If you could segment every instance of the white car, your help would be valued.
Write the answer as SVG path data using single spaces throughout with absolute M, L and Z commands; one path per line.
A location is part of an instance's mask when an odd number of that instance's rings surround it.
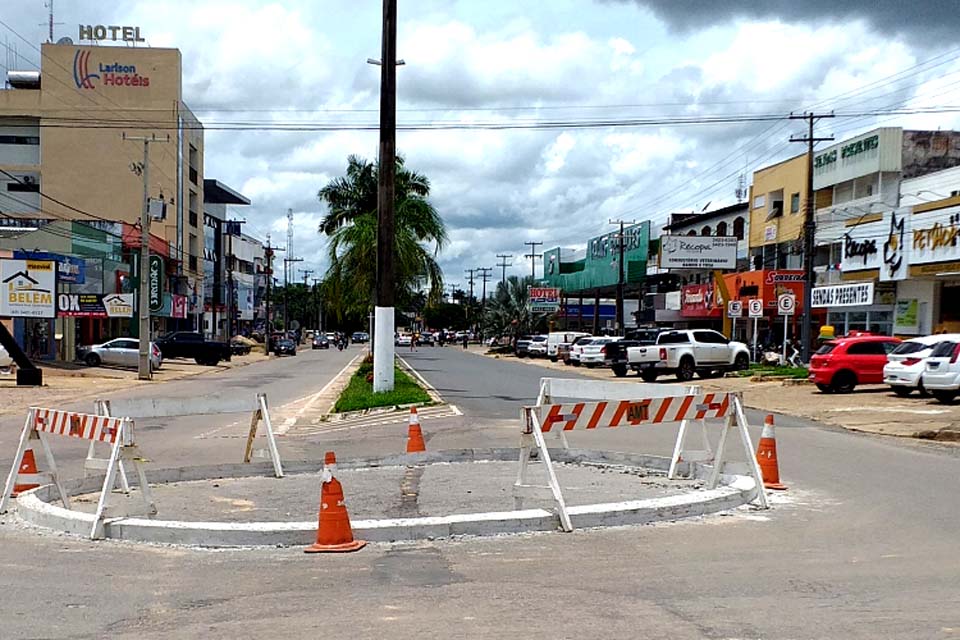
M 103 364 L 136 368 L 139 363 L 139 340 L 130 338 L 118 338 L 101 344 L 79 347 L 78 352 L 79 359 L 89 366 L 99 366 Z M 162 353 L 155 343 L 150 342 L 150 360 L 153 370 L 159 370 L 162 365 Z
M 13 361 L 12 358 L 4 347 L 0 344 L 0 369 L 9 369 L 11 366 Z
M 412 342 L 412 336 L 409 334 L 400 334 L 396 337 L 395 344 L 397 346 L 410 346 Z
M 888 361 L 883 370 L 883 382 L 891 387 L 892 391 L 900 396 L 906 396 L 916 389 L 922 395 L 926 395 L 926 390 L 923 384 L 922 377 L 926 367 L 926 361 L 937 344 L 945 341 L 960 342 L 960 334 L 936 334 L 907 340 L 899 344 L 887 357 Z
M 565 331 L 563 332 L 552 332 L 547 335 L 546 351 L 545 355 L 553 362 L 557 362 L 560 356 L 561 345 L 571 345 L 577 338 L 584 337 L 590 337 L 589 333 L 577 331 Z
M 960 390 L 960 341 L 954 340 L 945 340 L 936 345 L 926 360 L 921 380 L 923 387 L 940 402 L 949 404 L 953 402 Z
M 527 349 L 527 352 L 530 357 L 544 357 L 547 355 L 548 339 L 547 335 L 536 335 L 531 338 L 531 341 Z
M 620 340 L 620 337 L 599 337 L 580 344 L 574 345 L 573 349 L 579 349 L 578 358 L 579 363 L 587 367 L 592 367 L 598 365 L 603 365 L 605 361 L 604 347 L 608 344 Z M 575 353 L 571 350 L 571 361 Z

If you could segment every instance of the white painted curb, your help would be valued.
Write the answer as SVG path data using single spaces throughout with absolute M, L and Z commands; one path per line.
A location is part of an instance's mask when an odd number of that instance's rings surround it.
M 107 520 L 104 531 L 107 538 L 146 542 L 211 547 L 308 545 L 315 541 L 317 521 L 297 522 L 255 522 L 243 523 L 157 520 L 125 517 Z M 567 507 L 577 528 L 615 526 L 670 521 L 727 510 L 748 503 L 757 496 L 757 488 L 750 477 L 723 475 L 719 488 L 660 498 Z M 543 509 L 522 510 L 394 519 L 358 520 L 352 522 L 355 537 L 370 541 L 387 542 L 428 539 L 462 535 L 478 536 L 539 531 L 559 531 L 559 519 L 556 513 Z M 56 492 L 51 484 L 23 493 L 16 501 L 18 515 L 25 521 L 40 527 L 86 536 L 92 525 L 94 515 L 65 509 L 47 502 L 56 499 Z M 338 468 L 345 469 L 476 461 L 515 461 L 519 455 L 517 448 L 467 449 L 338 461 Z M 272 476 L 273 470 L 269 463 L 230 464 L 155 470 L 147 474 L 151 484 L 235 477 Z M 659 456 L 589 450 L 558 450 L 550 452 L 556 462 L 628 466 L 666 471 L 670 460 Z M 71 495 L 95 490 L 102 485 L 102 477 L 92 476 L 64 483 Z M 285 464 L 288 474 L 319 473 L 323 463 L 310 461 Z M 694 477 L 705 478 L 710 468 L 695 464 L 682 463 L 680 473 L 692 471 Z

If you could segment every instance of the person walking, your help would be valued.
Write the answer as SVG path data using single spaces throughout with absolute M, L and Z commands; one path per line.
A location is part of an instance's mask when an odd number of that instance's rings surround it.
M 462 346 L 464 350 L 468 349 L 469 332 L 464 332 L 462 339 Z

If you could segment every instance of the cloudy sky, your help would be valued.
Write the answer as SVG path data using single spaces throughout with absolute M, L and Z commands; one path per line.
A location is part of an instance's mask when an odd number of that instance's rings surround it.
M 856 115 L 874 109 L 914 109 L 955 105 L 960 97 L 960 50 L 953 41 L 960 19 L 954 0 L 848 0 L 728 0 L 720 3 L 695 0 L 399 0 L 398 56 L 407 62 L 398 71 L 398 117 L 400 124 L 527 124 L 525 129 L 453 129 L 399 132 L 398 147 L 410 166 L 432 180 L 432 199 L 447 223 L 451 241 L 439 256 L 449 283 L 464 283 L 464 268 L 494 266 L 498 252 L 515 255 L 510 273 L 529 273 L 523 241 L 543 241 L 545 247 L 583 245 L 586 238 L 609 229 L 609 219 L 663 221 L 671 211 L 697 211 L 733 203 L 739 175 L 803 151 L 788 138 L 803 131 L 801 123 L 783 120 L 675 124 L 669 120 L 835 110 L 840 117 L 823 122 L 819 133 L 847 137 L 881 124 L 944 129 L 955 127 L 957 115 L 951 112 L 873 116 Z M 315 231 L 325 211 L 315 192 L 344 169 L 348 154 L 376 157 L 377 131 L 218 131 L 215 124 L 235 121 L 337 125 L 376 124 L 380 71 L 364 61 L 380 56 L 380 3 L 376 0 L 157 0 L 116 3 L 73 0 L 57 3 L 57 36 L 76 36 L 77 23 L 139 25 L 150 45 L 176 47 L 183 51 L 185 100 L 207 126 L 205 173 L 239 189 L 254 202 L 245 212 L 249 233 L 285 238 L 287 207 L 295 211 L 294 252 L 312 269 L 324 269 L 326 240 Z M 45 39 L 43 0 L 4 0 L 3 20 L 34 44 Z M 19 54 L 36 63 L 38 54 L 0 26 L 0 43 L 18 43 Z M 582 126 L 589 122 L 642 122 L 643 126 Z

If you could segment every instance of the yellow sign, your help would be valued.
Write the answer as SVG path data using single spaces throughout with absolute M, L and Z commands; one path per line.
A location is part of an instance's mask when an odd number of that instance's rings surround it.
M 56 287 L 56 266 L 54 261 L 19 260 L 0 260 L 0 316 L 17 317 L 50 318 L 55 317 L 56 311 L 54 295 Z

